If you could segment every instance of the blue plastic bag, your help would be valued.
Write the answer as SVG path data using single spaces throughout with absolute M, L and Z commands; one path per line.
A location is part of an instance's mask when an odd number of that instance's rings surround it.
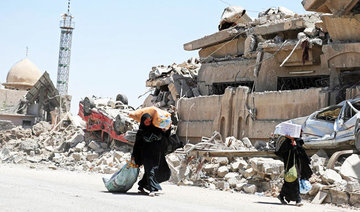
M 105 187 L 109 190 L 107 191 L 118 192 L 126 192 L 130 189 L 131 189 L 133 185 L 137 180 L 137 178 L 139 174 L 139 170 L 138 166 L 131 162 L 127 161 L 127 162 L 119 171 L 112 175 L 113 176 L 109 179 L 103 178 L 103 183 L 104 181 Z
M 305 194 L 309 192 L 310 191 L 312 187 L 311 183 L 307 180 L 303 179 L 301 179 L 299 183 L 300 188 L 300 192 L 301 194 Z

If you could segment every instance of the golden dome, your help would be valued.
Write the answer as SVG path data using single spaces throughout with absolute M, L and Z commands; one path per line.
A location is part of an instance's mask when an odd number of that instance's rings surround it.
M 33 63 L 27 58 L 21 60 L 11 67 L 11 68 L 8 73 L 6 83 L 2 84 L 6 87 L 4 88 L 25 90 L 31 88 L 38 80 L 41 76 L 42 75 L 40 69 Z

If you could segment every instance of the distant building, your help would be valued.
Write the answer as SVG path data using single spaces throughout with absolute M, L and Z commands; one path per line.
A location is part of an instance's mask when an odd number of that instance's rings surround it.
M 6 88 L 0 88 L 0 121 L 9 121 L 16 126 L 19 125 L 24 126 L 22 127 L 32 126 L 35 120 L 35 116 L 30 115 L 18 114 L 17 112 L 19 103 L 23 99 L 26 94 L 38 80 L 41 76 L 41 72 L 39 68 L 32 62 L 28 58 L 24 58 L 11 67 L 8 73 L 6 78 L 6 82 L 1 84 Z

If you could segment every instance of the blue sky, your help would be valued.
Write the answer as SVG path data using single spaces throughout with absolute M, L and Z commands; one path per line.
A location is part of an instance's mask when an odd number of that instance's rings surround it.
M 183 51 L 183 44 L 188 42 L 216 32 L 218 23 L 223 9 L 229 5 L 245 7 L 251 17 L 257 17 L 258 12 L 271 7 L 284 6 L 300 14 L 305 13 L 300 0 L 260 0 L 244 1 L 222 0 L 155 0 L 151 1 L 91 0 L 71 0 L 71 10 L 76 22 L 73 38 L 71 63 L 70 68 L 69 94 L 73 96 L 71 112 L 76 113 L 78 109 L 78 103 L 81 98 L 92 95 L 116 98 L 117 93 L 125 93 L 129 99 L 129 104 L 135 107 L 139 106 L 144 100 L 136 98 L 147 90 L 145 83 L 152 66 L 163 64 L 181 63 L 189 58 L 197 55 L 197 51 Z M 60 31 L 59 27 L 60 15 L 67 11 L 67 0 L 2 0 L 0 11 L 0 82 L 5 82 L 7 73 L 13 64 L 25 57 L 26 47 L 29 46 L 29 59 L 33 62 L 43 71 L 48 71 L 54 83 L 56 82 Z

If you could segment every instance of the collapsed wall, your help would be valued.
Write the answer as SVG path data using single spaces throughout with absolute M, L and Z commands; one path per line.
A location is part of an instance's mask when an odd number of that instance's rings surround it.
M 259 139 L 266 140 L 270 137 L 275 127 L 279 122 L 292 118 L 306 116 L 308 111 L 314 111 L 320 108 L 327 106 L 328 100 L 328 94 L 323 92 L 321 88 L 314 88 L 305 90 L 283 91 L 253 92 L 247 87 L 230 88 L 226 88 L 225 95 L 220 95 L 204 96 L 179 100 L 177 109 L 179 117 L 179 121 L 177 134 L 181 139 L 189 140 L 194 143 L 200 141 L 202 136 L 209 136 L 215 131 L 220 132 L 223 137 L 233 136 L 238 137 L 248 137 L 253 140 Z

